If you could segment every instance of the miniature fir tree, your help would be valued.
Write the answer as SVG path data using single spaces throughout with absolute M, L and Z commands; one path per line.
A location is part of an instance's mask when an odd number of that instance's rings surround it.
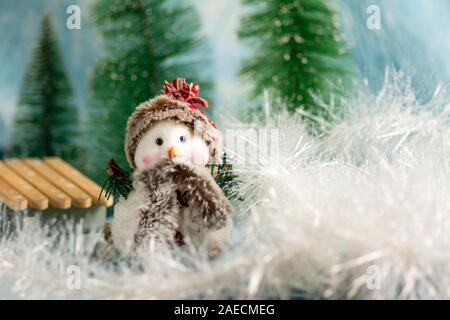
M 68 160 L 74 160 L 77 156 L 78 116 L 76 107 L 73 102 L 72 91 L 68 78 L 65 72 L 61 55 L 51 24 L 50 16 L 46 14 L 43 19 L 38 40 L 33 50 L 30 62 L 26 70 L 20 91 L 17 111 L 15 117 L 13 128 L 11 153 L 15 156 L 39 157 L 48 156 L 60 156 Z
M 318 94 L 326 101 L 332 92 L 336 92 L 335 84 L 340 80 L 346 81 L 350 71 L 347 56 L 346 43 L 341 39 L 338 20 L 328 1 L 320 0 L 270 0 L 262 2 L 255 0 L 244 0 L 245 4 L 252 9 L 250 13 L 242 19 L 239 34 L 240 38 L 254 48 L 254 54 L 244 62 L 240 73 L 253 84 L 253 97 L 263 96 L 263 90 L 268 90 L 272 97 L 277 97 L 278 102 L 292 112 L 300 108 L 314 115 L 322 115 L 313 95 Z

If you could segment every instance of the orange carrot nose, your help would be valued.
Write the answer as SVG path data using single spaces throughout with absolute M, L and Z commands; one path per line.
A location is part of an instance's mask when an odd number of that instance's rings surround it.
M 168 148 L 167 151 L 169 158 L 172 158 L 178 155 L 178 150 L 176 149 L 177 148 L 172 146 Z

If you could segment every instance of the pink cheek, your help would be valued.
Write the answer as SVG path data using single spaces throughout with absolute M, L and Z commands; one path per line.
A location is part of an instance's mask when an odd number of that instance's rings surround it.
M 194 149 L 192 152 L 192 160 L 191 158 L 192 163 L 196 164 L 197 165 L 202 165 L 206 162 L 205 161 L 203 153 L 199 150 L 198 149 Z
M 151 157 L 149 155 L 145 155 L 142 159 L 142 163 L 144 167 L 147 167 L 153 162 Z

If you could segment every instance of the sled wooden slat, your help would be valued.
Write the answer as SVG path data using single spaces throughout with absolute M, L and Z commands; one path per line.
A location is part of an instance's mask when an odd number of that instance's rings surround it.
M 25 180 L 32 185 L 48 198 L 49 204 L 53 207 L 61 209 L 66 209 L 71 207 L 71 198 L 58 188 L 39 174 L 36 170 L 26 164 L 25 161 L 18 159 L 10 159 L 3 161 L 7 166 L 13 170 Z
M 26 181 L 19 175 L 14 171 L 7 166 L 4 162 L 0 162 L 0 177 L 16 190 L 20 192 L 28 201 L 29 206 L 33 209 L 40 210 L 44 210 L 48 208 L 49 201 L 43 194 Z
M 4 202 L 8 207 L 15 211 L 20 211 L 25 210 L 28 206 L 28 202 L 26 198 L 19 193 L 5 181 L 1 178 L 0 179 L 0 202 Z
M 48 180 L 52 182 L 55 186 L 67 194 L 71 198 L 73 206 L 81 208 L 87 208 L 91 207 L 92 203 L 92 198 L 85 192 L 81 189 L 74 183 L 66 178 L 61 174 L 51 167 L 46 163 L 40 159 L 34 158 L 30 158 L 24 160 L 26 164 Z
M 65 162 L 61 159 L 56 157 L 49 157 L 44 159 L 45 163 L 71 181 L 91 196 L 93 202 L 100 205 L 105 206 L 110 206 L 114 203 L 112 197 L 108 199 L 103 195 L 99 198 L 101 191 L 101 187 L 91 180 L 86 177 L 73 167 L 69 164 Z

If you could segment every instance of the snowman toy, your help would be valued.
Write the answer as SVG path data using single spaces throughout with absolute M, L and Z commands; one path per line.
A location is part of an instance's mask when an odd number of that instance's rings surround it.
M 218 163 L 220 158 L 221 136 L 219 131 L 198 106 L 208 107 L 207 101 L 197 96 L 199 88 L 196 82 L 189 84 L 183 79 L 179 78 L 170 83 L 165 80 L 162 94 L 139 105 L 128 120 L 125 141 L 125 152 L 129 163 L 133 170 L 133 190 L 126 198 L 121 197 L 116 205 L 111 229 L 112 239 L 117 249 L 124 255 L 148 254 L 154 252 L 165 252 L 176 246 L 206 247 L 209 258 L 215 258 L 230 244 L 232 231 L 231 224 L 232 206 L 212 176 L 207 164 Z

